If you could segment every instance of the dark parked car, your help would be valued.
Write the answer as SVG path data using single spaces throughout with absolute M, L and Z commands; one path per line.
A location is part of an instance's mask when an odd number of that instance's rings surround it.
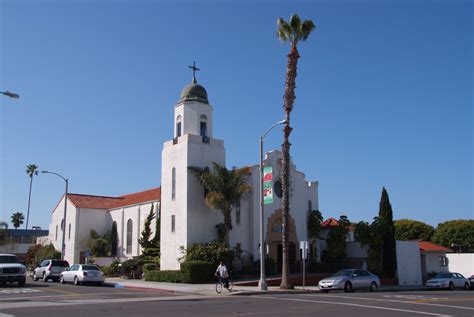
M 41 279 L 46 282 L 49 278 L 54 281 L 58 281 L 61 273 L 69 267 L 69 263 L 64 260 L 53 259 L 49 259 L 41 262 L 38 267 L 34 270 L 32 278 L 35 282 L 36 280 Z

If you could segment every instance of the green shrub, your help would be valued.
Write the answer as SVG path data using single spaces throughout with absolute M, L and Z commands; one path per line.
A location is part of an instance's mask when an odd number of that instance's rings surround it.
M 181 270 L 183 277 L 183 281 L 187 283 L 194 283 L 192 284 L 205 283 L 210 282 L 214 280 L 214 273 L 216 268 L 214 264 L 210 262 L 202 261 L 189 261 L 181 264 Z
M 333 263 L 329 263 L 312 261 L 308 264 L 307 269 L 307 271 L 311 273 L 333 273 L 340 269 L 341 267 Z
M 105 266 L 101 268 L 101 270 L 104 274 L 105 276 L 110 277 L 114 277 L 119 276 L 120 272 L 120 271 L 118 268 L 111 265 L 112 266 Z
M 199 243 L 193 245 L 187 249 L 181 248 L 181 250 L 184 255 L 180 260 L 183 263 L 191 261 L 204 261 L 213 263 L 217 268 L 217 266 L 221 260 L 229 267 L 231 266 L 234 258 L 234 249 L 225 246 L 217 241 L 213 241 L 208 243 Z
M 155 271 L 145 271 L 145 280 L 148 281 L 166 282 L 173 283 L 180 283 L 184 281 L 183 275 L 181 271 L 173 271 L 169 270 L 165 271 L 153 270 Z
M 132 259 L 130 259 L 122 263 L 121 262 L 120 271 L 121 275 L 127 278 L 136 279 L 138 279 L 142 277 L 143 270 L 143 266 L 147 263 L 156 263 L 156 258 L 151 256 L 147 256 L 141 255 L 143 256 L 136 257 Z
M 142 271 L 145 272 L 150 271 L 159 270 L 159 265 L 158 265 L 155 263 L 145 263 L 142 268 Z
M 267 275 L 271 275 L 276 274 L 276 265 L 275 261 L 271 258 L 270 257 L 266 257 L 265 260 L 265 274 Z

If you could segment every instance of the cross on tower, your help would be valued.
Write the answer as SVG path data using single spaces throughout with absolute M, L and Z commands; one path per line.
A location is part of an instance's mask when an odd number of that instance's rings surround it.
M 195 75 L 196 71 L 200 71 L 200 69 L 195 66 L 195 61 L 193 61 L 193 65 L 191 66 L 187 66 L 192 69 L 193 69 L 193 78 L 192 82 L 194 83 L 198 83 L 197 82 Z

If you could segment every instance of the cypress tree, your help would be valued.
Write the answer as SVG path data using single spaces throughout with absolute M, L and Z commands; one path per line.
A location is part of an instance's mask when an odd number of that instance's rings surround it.
M 118 239 L 118 233 L 117 228 L 117 224 L 114 220 L 112 227 L 111 234 L 111 256 L 115 257 L 116 255 L 117 257 Z
M 393 214 L 392 207 L 390 203 L 388 194 L 384 186 L 383 188 L 381 198 L 379 206 L 379 215 L 380 227 L 383 238 L 382 257 L 383 271 L 387 277 L 394 277 L 396 269 L 396 249 L 395 232 L 395 228 L 393 220 Z

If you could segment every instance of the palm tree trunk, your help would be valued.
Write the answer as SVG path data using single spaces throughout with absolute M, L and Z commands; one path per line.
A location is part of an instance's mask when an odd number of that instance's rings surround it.
M 231 210 L 230 210 L 224 213 L 224 219 L 225 235 L 225 239 L 224 239 L 226 246 L 229 246 L 229 238 L 230 230 L 232 230 L 232 229 Z
M 297 50 L 296 43 L 292 43 L 290 54 L 288 56 L 288 61 L 285 87 L 284 104 L 286 123 L 283 130 L 284 134 L 284 142 L 282 146 L 283 161 L 282 168 L 282 206 L 283 204 L 282 218 L 282 276 L 280 288 L 285 289 L 294 288 L 288 283 L 289 269 L 289 250 L 288 231 L 290 207 L 289 200 L 289 190 L 290 182 L 289 178 L 290 156 L 290 144 L 289 139 L 292 129 L 290 125 L 290 115 L 295 98 L 295 83 L 297 72 L 297 62 L 299 55 Z
M 29 216 L 30 208 L 31 195 L 32 189 L 33 175 L 31 175 L 30 183 L 29 194 L 28 205 L 27 214 L 26 225 L 26 229 L 28 229 Z

